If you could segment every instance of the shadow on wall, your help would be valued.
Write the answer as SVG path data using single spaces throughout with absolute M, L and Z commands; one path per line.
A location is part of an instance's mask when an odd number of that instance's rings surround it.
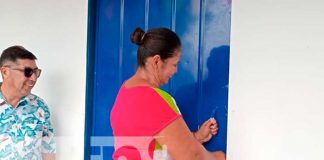
M 198 102 L 199 100 L 197 93 L 199 84 L 195 83 L 191 84 L 182 86 L 176 91 L 174 96 L 177 101 L 179 107 L 183 116 L 189 127 L 192 131 L 196 131 L 199 125 L 209 118 L 213 117 L 217 120 L 219 129 L 217 135 L 213 137 L 210 141 L 204 144 L 207 149 L 211 151 L 217 150 L 221 150 L 226 152 L 227 128 L 227 119 L 228 91 L 228 86 L 229 64 L 229 46 L 226 45 L 218 47 L 212 49 L 207 60 L 207 64 L 208 74 L 202 82 L 202 89 L 201 102 Z

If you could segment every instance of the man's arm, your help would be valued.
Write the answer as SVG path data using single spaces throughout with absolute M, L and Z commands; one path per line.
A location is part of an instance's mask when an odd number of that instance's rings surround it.
M 42 156 L 43 160 L 55 160 L 55 153 L 42 153 Z
M 45 122 L 43 128 L 42 143 L 41 150 L 43 159 L 46 160 L 55 160 L 56 144 L 54 140 L 54 130 L 51 123 L 50 114 L 49 110 L 46 104 L 44 108 L 44 112 Z

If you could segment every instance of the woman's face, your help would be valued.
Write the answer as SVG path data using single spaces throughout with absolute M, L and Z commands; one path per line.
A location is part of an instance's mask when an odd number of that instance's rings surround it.
M 174 56 L 164 60 L 159 61 L 161 62 L 159 66 L 159 75 L 160 85 L 162 85 L 166 84 L 169 80 L 177 71 L 177 66 L 179 62 L 181 55 L 181 49 L 177 50 Z

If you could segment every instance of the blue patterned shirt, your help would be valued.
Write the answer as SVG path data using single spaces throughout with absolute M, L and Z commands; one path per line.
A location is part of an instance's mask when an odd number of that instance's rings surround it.
M 50 113 L 48 107 L 43 100 L 36 96 L 37 95 L 30 94 L 20 100 L 16 108 L 12 107 L 5 99 L 0 91 L 0 160 L 41 160 L 42 158 L 42 153 L 55 153 L 55 146 L 53 129 L 51 125 L 50 118 Z

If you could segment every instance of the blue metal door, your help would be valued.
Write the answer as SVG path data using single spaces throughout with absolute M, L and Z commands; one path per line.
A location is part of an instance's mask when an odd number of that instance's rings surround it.
M 182 43 L 182 58 L 178 67 L 178 72 L 171 80 L 168 84 L 162 87 L 174 97 L 189 128 L 193 131 L 197 130 L 200 124 L 211 117 L 215 117 L 219 125 L 219 130 L 217 135 L 209 142 L 204 145 L 209 150 L 221 150 L 226 151 L 228 88 L 229 56 L 230 20 L 231 6 L 231 0 L 96 0 L 89 0 L 89 7 L 87 77 L 86 127 L 85 148 L 85 159 L 101 159 L 111 159 L 111 155 L 114 150 L 112 146 L 102 144 L 98 145 L 93 142 L 90 143 L 90 139 L 101 136 L 112 136 L 112 130 L 110 126 L 109 116 L 115 97 L 122 82 L 134 73 L 136 65 L 136 45 L 131 44 L 130 39 L 130 34 L 136 27 L 140 27 L 146 30 L 155 27 L 166 27 L 172 29 L 180 36 Z M 111 143 L 109 137 L 106 142 Z

